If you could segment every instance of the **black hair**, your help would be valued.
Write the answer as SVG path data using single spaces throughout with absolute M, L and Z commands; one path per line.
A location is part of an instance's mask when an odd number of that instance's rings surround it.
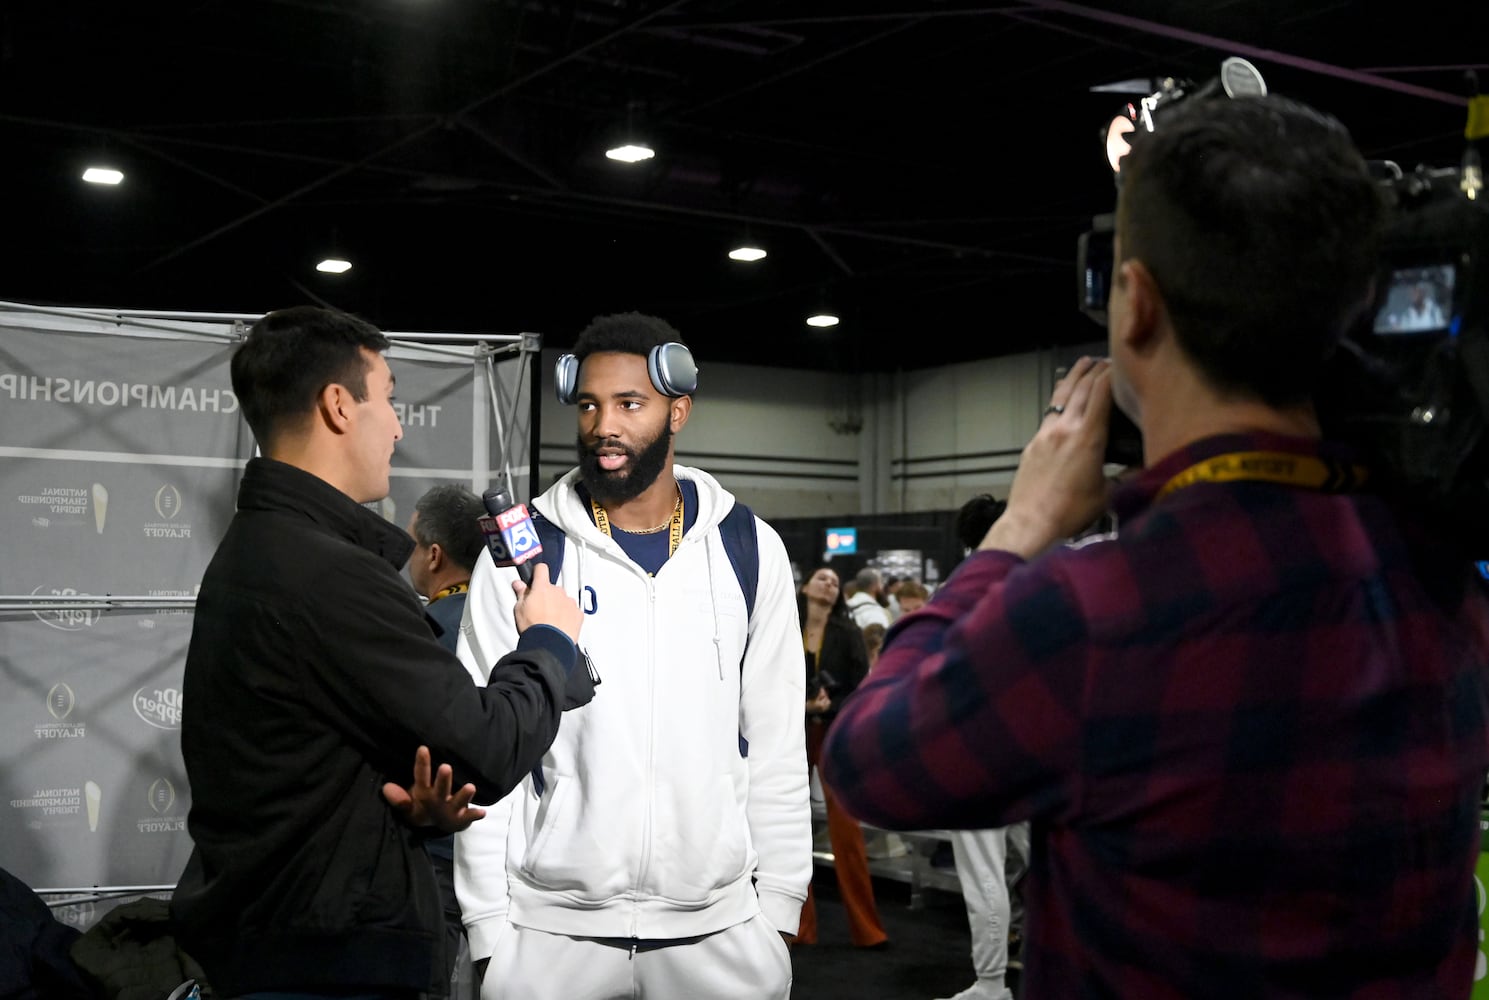
M 836 599 L 833 605 L 829 610 L 829 616 L 846 619 L 850 622 L 854 622 L 851 611 L 848 605 L 843 582 L 839 574 L 839 587 Z M 818 566 L 804 577 L 797 589 L 797 599 L 799 620 L 805 623 L 807 598 L 803 592 L 806 585 L 816 573 L 822 569 L 831 569 L 836 575 L 838 570 L 829 566 Z
M 1214 387 L 1276 405 L 1299 403 L 1312 396 L 1325 359 L 1368 305 L 1384 215 L 1380 191 L 1346 129 L 1336 119 L 1292 100 L 1273 96 L 1192 101 L 1171 108 L 1151 134 L 1140 134 L 1122 163 L 1117 219 L 1120 260 L 1139 259 L 1153 276 L 1167 308 L 1178 343 Z
M 485 545 L 485 537 L 480 525 L 480 517 L 486 513 L 481 497 L 459 484 L 441 484 L 426 491 L 415 504 L 416 519 L 413 526 L 414 539 L 422 546 L 439 545 L 452 562 L 466 570 L 473 570 Z
M 963 548 L 970 551 L 977 549 L 993 524 L 1002 514 L 1006 506 L 1006 502 L 995 499 L 991 494 L 983 493 L 975 496 L 965 502 L 959 510 L 956 521 L 956 535 Z
M 666 321 L 656 317 L 633 311 L 596 317 L 579 335 L 572 353 L 580 363 L 591 353 L 613 352 L 648 356 L 654 347 L 671 342 L 683 343 L 680 333 Z
M 248 424 L 261 447 L 273 440 L 279 433 L 311 412 L 321 391 L 330 384 L 343 385 L 359 403 L 367 398 L 365 349 L 380 353 L 390 347 L 387 337 L 365 320 L 339 311 L 313 306 L 297 306 L 268 313 L 252 325 L 245 340 L 232 355 L 230 366 L 231 383 Z

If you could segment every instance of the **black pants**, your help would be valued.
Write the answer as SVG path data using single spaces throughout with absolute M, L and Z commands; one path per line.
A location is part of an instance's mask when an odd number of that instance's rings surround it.
M 429 854 L 439 888 L 445 920 L 445 978 L 447 982 L 453 978 L 459 951 L 459 945 L 464 935 L 463 921 L 454 886 L 453 860 L 434 853 Z

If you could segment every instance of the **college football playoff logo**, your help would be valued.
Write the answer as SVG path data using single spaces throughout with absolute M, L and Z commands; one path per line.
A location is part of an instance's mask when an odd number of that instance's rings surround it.
M 49 690 L 47 697 L 47 708 L 50 715 L 58 722 L 64 721 L 71 713 L 75 706 L 75 696 L 71 688 L 65 683 L 58 683 Z
M 176 802 L 176 792 L 173 785 L 168 779 L 161 778 L 154 781 L 148 791 L 148 801 L 151 809 L 158 815 L 166 815 Z
M 165 484 L 158 489 L 154 497 L 154 509 L 160 518 L 167 521 L 175 519 L 179 515 L 182 501 L 180 492 L 174 485 Z

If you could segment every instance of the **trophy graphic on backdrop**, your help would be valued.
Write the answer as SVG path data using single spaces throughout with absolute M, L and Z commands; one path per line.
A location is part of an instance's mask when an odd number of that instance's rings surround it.
M 101 801 L 101 787 L 95 782 L 90 780 L 85 783 L 85 799 L 90 832 L 96 832 L 98 824 Z
M 96 532 L 102 535 L 107 515 L 108 491 L 101 483 L 93 483 L 92 488 L 92 494 Z

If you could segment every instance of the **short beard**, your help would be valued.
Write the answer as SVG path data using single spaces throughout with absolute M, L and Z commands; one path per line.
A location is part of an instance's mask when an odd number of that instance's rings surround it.
M 672 434 L 669 422 L 664 422 L 656 438 L 638 451 L 625 447 L 625 452 L 630 461 L 629 472 L 610 472 L 601 468 L 595 450 L 585 444 L 582 437 L 576 438 L 580 478 L 595 502 L 603 506 L 623 503 L 636 498 L 656 481 L 667 464 Z M 601 444 L 614 445 L 614 442 L 600 442 L 595 445 L 596 450 Z

